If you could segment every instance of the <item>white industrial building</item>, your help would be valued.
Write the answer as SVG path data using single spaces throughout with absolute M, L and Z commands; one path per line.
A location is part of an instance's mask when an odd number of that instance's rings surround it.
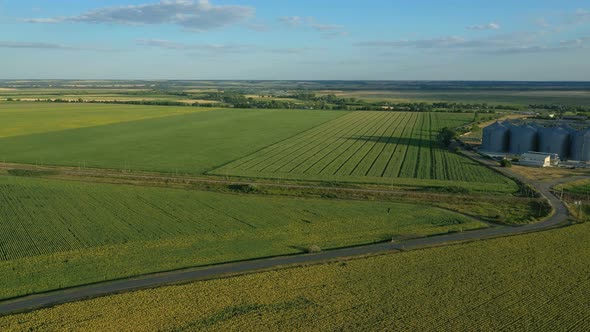
M 519 164 L 527 166 L 540 167 L 549 167 L 557 165 L 559 159 L 554 154 L 535 152 L 528 152 L 521 155 L 519 162 Z

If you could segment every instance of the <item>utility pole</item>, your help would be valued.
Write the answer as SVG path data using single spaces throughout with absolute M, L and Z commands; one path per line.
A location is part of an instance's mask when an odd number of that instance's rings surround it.
M 577 208 L 577 214 L 576 218 L 578 222 L 578 224 L 581 220 L 581 212 L 582 202 L 578 200 L 577 200 L 573 202 L 575 203 L 574 204 Z

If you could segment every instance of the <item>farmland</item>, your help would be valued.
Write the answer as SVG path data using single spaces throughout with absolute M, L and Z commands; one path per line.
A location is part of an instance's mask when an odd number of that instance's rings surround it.
M 311 199 L 226 194 L 189 190 L 72 182 L 8 176 L 0 176 L 0 282 L 3 286 L 0 290 L 0 298 L 4 298 L 80 284 L 178 268 L 284 254 L 301 253 L 314 245 L 324 249 L 390 240 L 400 236 L 420 236 L 486 227 L 484 223 L 433 207 L 401 203 Z
M 549 213 L 549 204 L 507 177 L 466 157 L 463 151 L 443 146 L 439 134 L 443 128 L 457 128 L 479 120 L 498 117 L 487 110 L 477 113 L 472 109 L 399 111 L 350 101 L 349 105 L 331 97 L 324 100 L 304 93 L 275 95 L 250 91 L 253 100 L 289 102 L 289 109 L 264 109 L 230 91 L 246 108 L 187 106 L 129 105 L 109 103 L 65 102 L 62 98 L 123 98 L 166 101 L 197 100 L 201 97 L 226 98 L 218 89 L 199 87 L 186 93 L 175 87 L 153 91 L 143 88 L 102 88 L 91 93 L 83 87 L 30 91 L 61 99 L 57 102 L 0 101 L 0 285 L 0 299 L 170 270 L 391 241 L 404 245 L 407 239 L 489 228 L 489 232 L 539 221 Z M 357 323 L 333 312 L 341 309 L 358 315 L 367 326 L 376 326 L 397 316 L 422 318 L 408 295 L 413 292 L 422 303 L 452 300 L 451 295 L 433 300 L 421 290 L 428 281 L 443 289 L 456 288 L 462 295 L 478 289 L 456 263 L 474 267 L 477 261 L 469 252 L 459 253 L 457 261 L 445 256 L 443 249 L 431 249 L 432 256 L 415 252 L 356 260 L 343 264 L 294 269 L 298 279 L 292 279 L 285 270 L 160 290 L 179 300 L 177 291 L 188 294 L 179 301 L 190 301 L 197 294 L 234 294 L 238 283 L 247 282 L 246 292 L 237 304 L 226 298 L 210 307 L 198 304 L 200 308 L 181 313 L 175 307 L 170 314 L 182 318 L 175 322 L 167 321 L 170 316 L 153 314 L 153 324 L 164 329 L 226 328 L 255 326 L 251 312 L 268 316 L 273 327 L 298 326 L 308 319 L 317 329 L 344 329 Z M 253 293 L 259 282 L 271 284 L 277 277 L 280 294 L 261 286 L 263 299 Z M 108 328 L 117 318 L 107 312 L 99 323 L 94 316 L 81 318 Z M 164 302 L 143 297 L 159 294 L 157 290 L 137 293 L 159 311 Z M 460 280 L 449 284 L 442 267 L 458 269 Z M 469 248 L 482 256 L 503 250 L 505 244 L 485 249 Z M 452 318 L 472 303 L 445 308 Z M 410 318 L 400 328 L 429 328 Z M 20 316 L 24 328 L 33 327 L 38 318 Z M 334 308 L 322 301 L 330 291 L 335 297 Z M 28 93 L 19 88 L 0 93 L 24 96 Z M 12 328 L 11 318 L 2 318 L 0 328 Z M 366 303 L 373 301 L 386 305 L 380 312 Z M 320 318 L 329 315 L 337 317 L 326 327 Z M 437 279 L 429 279 L 423 268 L 433 269 Z M 126 298 L 118 306 L 141 305 Z M 376 292 L 374 285 L 387 285 L 383 294 Z M 407 303 L 407 309 L 392 308 L 394 303 Z M 339 271 L 345 272 L 341 281 L 335 278 Z M 350 308 L 351 302 L 359 300 L 358 307 Z M 486 292 L 483 296 L 501 298 Z M 437 255 L 445 259 L 436 264 Z
M 364 82 L 360 81 L 330 81 L 314 82 L 270 81 L 179 81 L 158 82 L 138 81 L 102 81 L 72 81 L 49 80 L 45 81 L 0 81 L 0 100 L 9 98 L 22 100 L 55 99 L 97 101 L 171 101 L 192 103 L 192 100 L 199 100 L 213 92 L 226 91 L 239 92 L 249 97 L 281 100 L 304 104 L 302 100 L 291 99 L 288 95 L 298 92 L 314 92 L 321 96 L 334 95 L 340 98 L 351 98 L 368 103 L 383 102 L 397 103 L 402 102 L 451 102 L 501 104 L 524 107 L 533 104 L 589 105 L 590 99 L 589 84 L 584 82 L 453 82 L 435 81 L 431 82 L 391 81 Z
M 99 107 L 98 111 L 113 110 L 99 116 L 104 119 L 115 121 L 121 118 L 120 109 L 137 112 L 138 118 L 142 114 L 162 114 L 157 112 L 180 110 L 184 114 L 70 129 L 55 130 L 72 121 L 69 110 L 79 115 L 80 122 L 93 123 L 91 113 L 87 116 L 85 110 L 93 110 L 94 105 L 83 104 L 65 105 L 57 104 L 57 108 L 69 111 L 54 111 L 55 104 L 49 104 L 46 114 L 36 109 L 44 103 L 35 103 L 31 108 L 10 110 L 0 112 L 0 136 L 13 136 L 0 139 L 0 160 L 27 163 L 94 167 L 131 170 L 144 170 L 198 174 L 256 151 L 268 145 L 290 137 L 300 132 L 346 114 L 346 112 L 335 112 L 252 110 L 224 109 L 205 112 L 195 112 L 198 108 L 165 108 L 150 106 L 135 106 L 128 108 L 117 106 Z M 38 111 L 42 116 L 39 121 L 29 121 Z M 26 125 L 12 127 L 15 118 Z M 10 103 L 6 105 L 20 105 Z
M 0 103 L 0 120 L 2 124 L 0 128 L 0 138 L 12 136 L 20 136 L 48 132 L 111 124 L 115 123 L 162 117 L 212 110 L 207 108 L 167 107 L 156 106 L 151 107 L 128 105 L 113 105 L 91 104 L 84 105 L 72 104 L 13 102 L 15 103 Z
M 8 107 L 0 109 L 0 120 L 10 125 L 0 127 L 0 160 L 20 163 L 116 169 L 128 171 L 150 171 L 196 175 L 207 173 L 211 175 L 279 179 L 368 183 L 405 186 L 442 187 L 452 186 L 475 190 L 495 192 L 514 192 L 516 188 L 513 182 L 441 146 L 436 136 L 442 127 L 456 127 L 473 121 L 473 115 L 453 113 L 380 112 L 358 111 L 268 110 L 214 109 L 190 107 L 40 103 L 7 103 Z
M 46 330 L 99 328 L 104 331 L 145 329 L 169 331 L 200 330 L 314 330 L 318 331 L 355 330 L 433 331 L 438 330 L 464 331 L 469 330 L 487 331 L 510 330 L 545 331 L 588 331 L 590 324 L 587 309 L 590 305 L 589 266 L 586 258 L 590 256 L 590 223 L 521 236 L 351 260 L 321 265 L 280 270 L 230 278 L 135 292 L 63 305 L 30 313 L 0 318 L 0 328 L 7 330 L 42 329 Z
M 450 180 L 457 186 L 478 183 L 481 190 L 514 190 L 514 184 L 509 180 L 469 160 L 442 147 L 437 138 L 439 131 L 444 127 L 454 128 L 472 121 L 472 115 L 439 113 L 378 112 L 354 112 L 285 140 L 210 172 L 211 174 L 253 177 L 298 179 L 336 181 L 352 181 L 388 184 L 393 183 L 404 185 L 441 185 Z
M 590 92 L 587 90 L 563 90 L 557 89 L 540 90 L 501 89 L 495 88 L 471 89 L 462 89 L 407 90 L 395 91 L 372 90 L 367 91 L 361 90 L 336 90 L 318 91 L 319 95 L 334 94 L 339 97 L 352 98 L 369 101 L 408 102 L 449 102 L 482 103 L 516 105 L 541 104 L 589 105 L 590 101 Z

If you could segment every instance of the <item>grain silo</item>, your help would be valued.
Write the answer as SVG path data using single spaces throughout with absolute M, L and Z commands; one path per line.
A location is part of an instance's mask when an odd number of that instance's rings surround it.
M 571 139 L 571 154 L 570 159 L 578 161 L 590 161 L 590 128 L 585 130 L 577 131 L 572 134 Z
M 507 151 L 509 139 L 509 129 L 501 123 L 497 122 L 493 124 L 484 128 L 482 135 L 482 144 L 481 151 L 491 152 L 502 153 Z
M 501 124 L 505 126 L 506 128 L 510 129 L 511 127 L 516 126 L 513 123 L 507 120 L 506 120 L 501 123 Z
M 577 129 L 575 129 L 569 125 L 565 124 L 561 125 L 560 124 L 560 128 L 562 128 L 567 131 L 571 134 L 572 134 L 577 131 L 575 130 Z
M 569 156 L 570 138 L 570 132 L 564 128 L 560 127 L 552 127 L 548 128 L 540 127 L 538 129 L 539 136 L 538 137 L 538 151 L 541 152 L 557 154 L 559 155 L 560 159 L 565 159 Z
M 523 125 L 519 126 L 511 126 L 509 132 L 510 130 L 510 137 L 509 152 L 512 154 L 517 154 L 519 155 L 531 151 L 537 151 L 537 129 L 531 126 L 527 125 Z

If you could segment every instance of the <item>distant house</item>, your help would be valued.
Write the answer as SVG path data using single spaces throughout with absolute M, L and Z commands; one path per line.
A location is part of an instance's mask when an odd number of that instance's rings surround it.
M 520 160 L 520 164 L 525 166 L 542 167 L 549 167 L 558 164 L 558 158 L 553 155 L 548 153 L 532 152 L 528 152 L 521 155 Z

